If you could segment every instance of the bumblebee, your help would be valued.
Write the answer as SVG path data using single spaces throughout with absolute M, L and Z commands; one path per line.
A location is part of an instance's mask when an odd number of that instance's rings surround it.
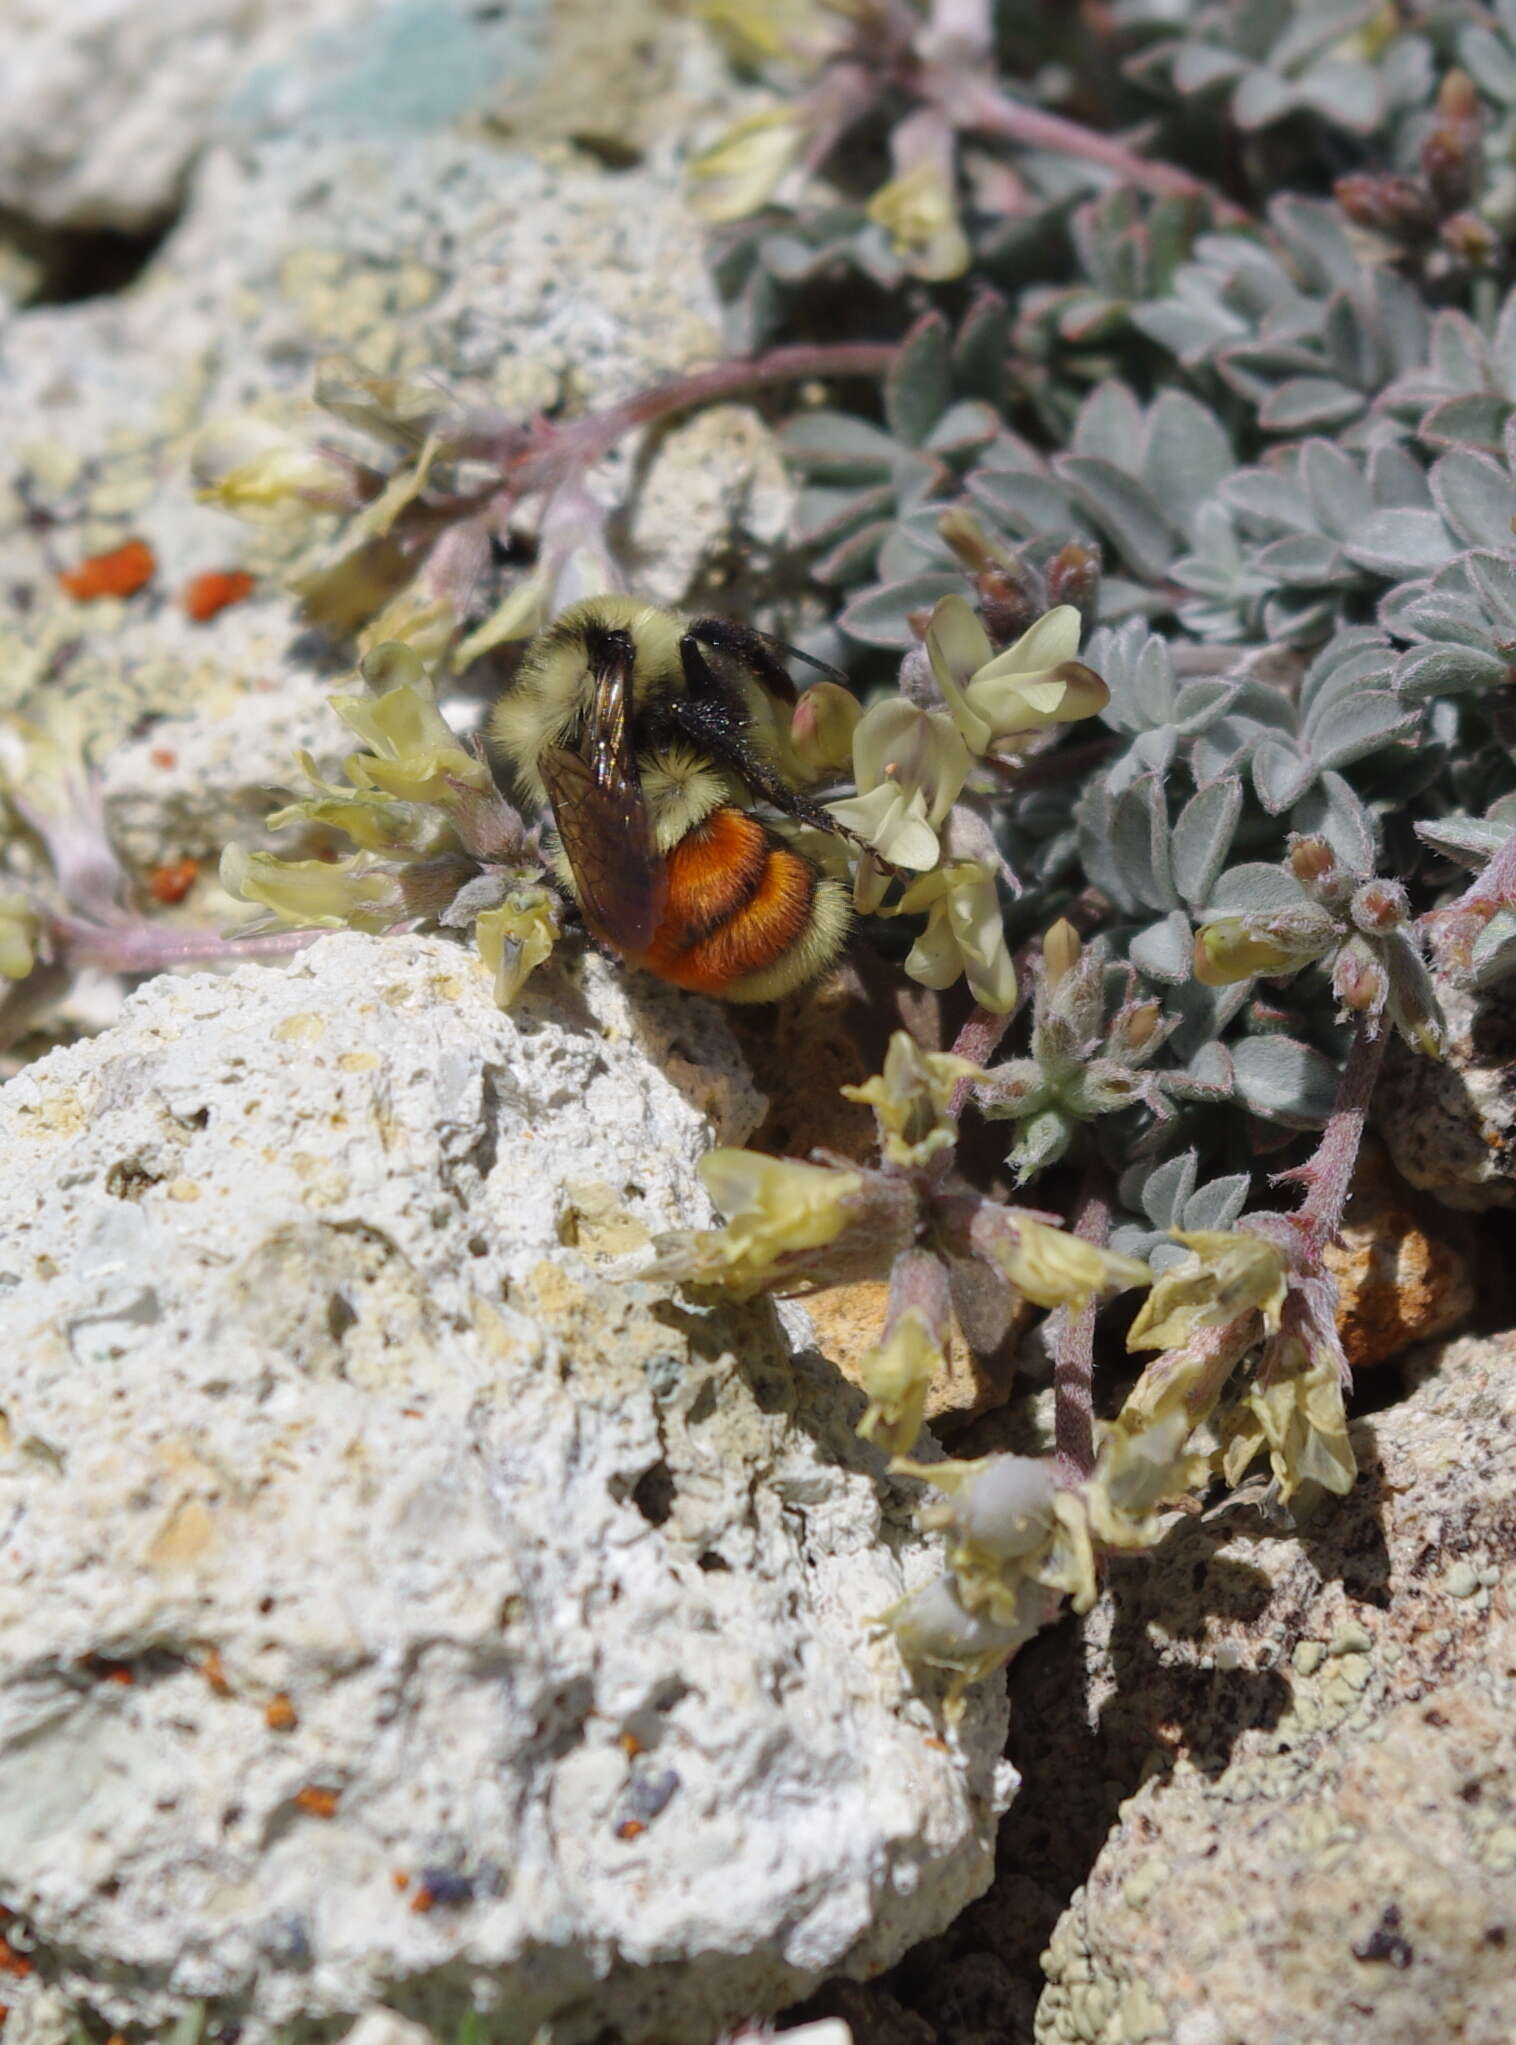
M 574 603 L 531 643 L 513 686 L 490 715 L 491 742 L 536 800 L 550 802 L 562 847 L 561 871 L 592 934 L 629 961 L 680 987 L 738 1002 L 773 1001 L 819 975 L 841 953 L 851 914 L 847 887 L 752 810 L 760 802 L 794 823 L 848 836 L 825 809 L 788 784 L 762 731 L 776 705 L 794 705 L 797 691 L 774 642 L 751 628 L 717 618 L 687 618 L 626 596 L 606 595 Z

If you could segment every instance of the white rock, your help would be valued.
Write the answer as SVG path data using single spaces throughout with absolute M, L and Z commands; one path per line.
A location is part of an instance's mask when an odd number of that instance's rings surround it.
M 709 1219 L 692 1166 L 711 1139 L 740 1141 L 760 1111 L 718 1010 L 626 977 L 597 958 L 541 976 L 514 1015 L 493 1009 L 482 967 L 446 941 L 336 935 L 280 970 L 156 981 L 104 1037 L 49 1055 L 0 1089 L 0 1274 L 7 1356 L 0 1480 L 0 1889 L 38 1941 L 38 1973 L 113 2027 L 163 2024 L 200 1998 L 257 2044 L 281 2025 L 385 2010 L 448 2034 L 471 2005 L 507 2045 L 550 2019 L 556 2045 L 597 2036 L 706 2045 L 724 2023 L 784 2005 L 829 1971 L 872 1971 L 942 1926 L 989 1881 L 995 1820 L 1010 1791 L 998 1687 L 984 1689 L 952 1732 L 869 1620 L 941 1562 L 851 1429 L 859 1402 L 769 1308 L 706 1310 L 606 1271 L 650 1232 Z

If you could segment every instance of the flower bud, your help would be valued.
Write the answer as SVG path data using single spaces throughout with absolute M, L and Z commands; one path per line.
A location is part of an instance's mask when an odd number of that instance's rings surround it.
M 1063 604 L 1072 604 L 1087 621 L 1092 617 L 1099 591 L 1101 564 L 1099 552 L 1071 540 L 1064 545 L 1048 564 L 1045 572 L 1047 605 L 1051 608 Z
M 978 575 L 992 569 L 1006 570 L 1013 567 L 1012 559 L 1003 548 L 989 538 L 979 520 L 962 505 L 954 505 L 945 510 L 937 521 L 938 533 L 967 572 Z
M 849 767 L 852 759 L 853 735 L 864 713 L 856 697 L 841 685 L 825 680 L 813 684 L 800 698 L 791 720 L 790 741 L 795 765 L 807 779 L 819 780 Z
M 1327 840 L 1319 836 L 1296 835 L 1292 838 L 1287 860 L 1290 871 L 1304 884 L 1324 878 L 1332 873 L 1336 865 L 1336 856 Z
M 1334 196 L 1345 214 L 1356 224 L 1405 241 L 1425 240 L 1435 229 L 1436 215 L 1430 191 L 1418 181 L 1398 174 L 1362 172 L 1340 177 L 1333 186 Z
M 1370 949 L 1361 939 L 1354 939 L 1339 952 L 1333 971 L 1333 993 L 1343 1007 L 1358 1013 L 1373 1013 L 1382 1006 L 1388 991 L 1388 977 Z
M 1498 238 L 1489 224 L 1473 211 L 1463 211 L 1444 221 L 1441 233 L 1442 243 L 1458 260 L 1471 269 L 1484 269 L 1493 262 L 1499 248 Z
M 1352 898 L 1349 911 L 1353 922 L 1360 930 L 1370 935 L 1382 935 L 1400 928 L 1409 918 L 1409 902 L 1405 890 L 1398 883 L 1375 878 L 1361 886 Z
M 1060 918 L 1045 934 L 1042 943 L 1045 985 L 1050 989 L 1056 988 L 1078 964 L 1083 948 L 1078 932 L 1068 920 Z

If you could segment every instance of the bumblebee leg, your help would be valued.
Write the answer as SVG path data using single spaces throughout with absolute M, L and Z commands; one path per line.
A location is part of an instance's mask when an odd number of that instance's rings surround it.
M 748 669 L 763 686 L 785 703 L 794 704 L 797 699 L 795 683 L 779 656 L 774 642 L 752 628 L 721 618 L 700 618 L 692 621 L 681 644 L 687 682 L 695 694 L 689 659 L 683 655 L 685 646 L 706 647 L 731 656 Z M 716 679 L 709 665 L 701 660 L 706 673 Z
M 837 835 L 851 836 L 824 807 L 791 786 L 754 745 L 749 735 L 749 715 L 740 687 L 717 674 L 707 662 L 693 633 L 687 633 L 679 645 L 687 693 L 660 706 L 659 722 L 741 778 L 755 795 L 797 820 Z

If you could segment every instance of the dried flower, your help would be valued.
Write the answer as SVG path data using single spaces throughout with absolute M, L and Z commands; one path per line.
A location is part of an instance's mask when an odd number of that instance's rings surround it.
M 561 897 L 549 888 L 514 889 L 499 906 L 482 910 L 475 919 L 475 938 L 484 963 L 493 977 L 496 1003 L 502 1008 L 510 1007 L 530 974 L 548 958 L 563 929 L 563 905 Z
M 845 1086 L 841 1090 L 845 1097 L 874 1107 L 884 1156 L 893 1164 L 906 1169 L 923 1167 L 940 1151 L 951 1147 L 956 1139 L 956 1124 L 946 1113 L 959 1081 L 980 1076 L 977 1066 L 953 1054 L 926 1052 L 906 1031 L 897 1031 L 891 1037 L 882 1073 L 857 1086 Z
M 696 1284 L 718 1286 L 742 1299 L 785 1284 L 798 1285 L 811 1275 L 816 1252 L 833 1243 L 861 1213 L 864 1190 L 863 1174 L 768 1157 L 742 1150 L 717 1148 L 706 1154 L 697 1169 L 716 1208 L 730 1217 L 721 1229 L 668 1235 L 657 1244 L 655 1258 L 645 1275 L 676 1278 Z
M 1277 1330 L 1285 1297 L 1286 1271 L 1279 1249 L 1260 1236 L 1240 1231 L 1171 1231 L 1174 1239 L 1189 1248 L 1191 1255 L 1160 1273 L 1128 1333 L 1128 1350 L 1180 1348 L 1201 1331 L 1219 1328 L 1256 1309 L 1263 1314 L 1266 1327 Z

